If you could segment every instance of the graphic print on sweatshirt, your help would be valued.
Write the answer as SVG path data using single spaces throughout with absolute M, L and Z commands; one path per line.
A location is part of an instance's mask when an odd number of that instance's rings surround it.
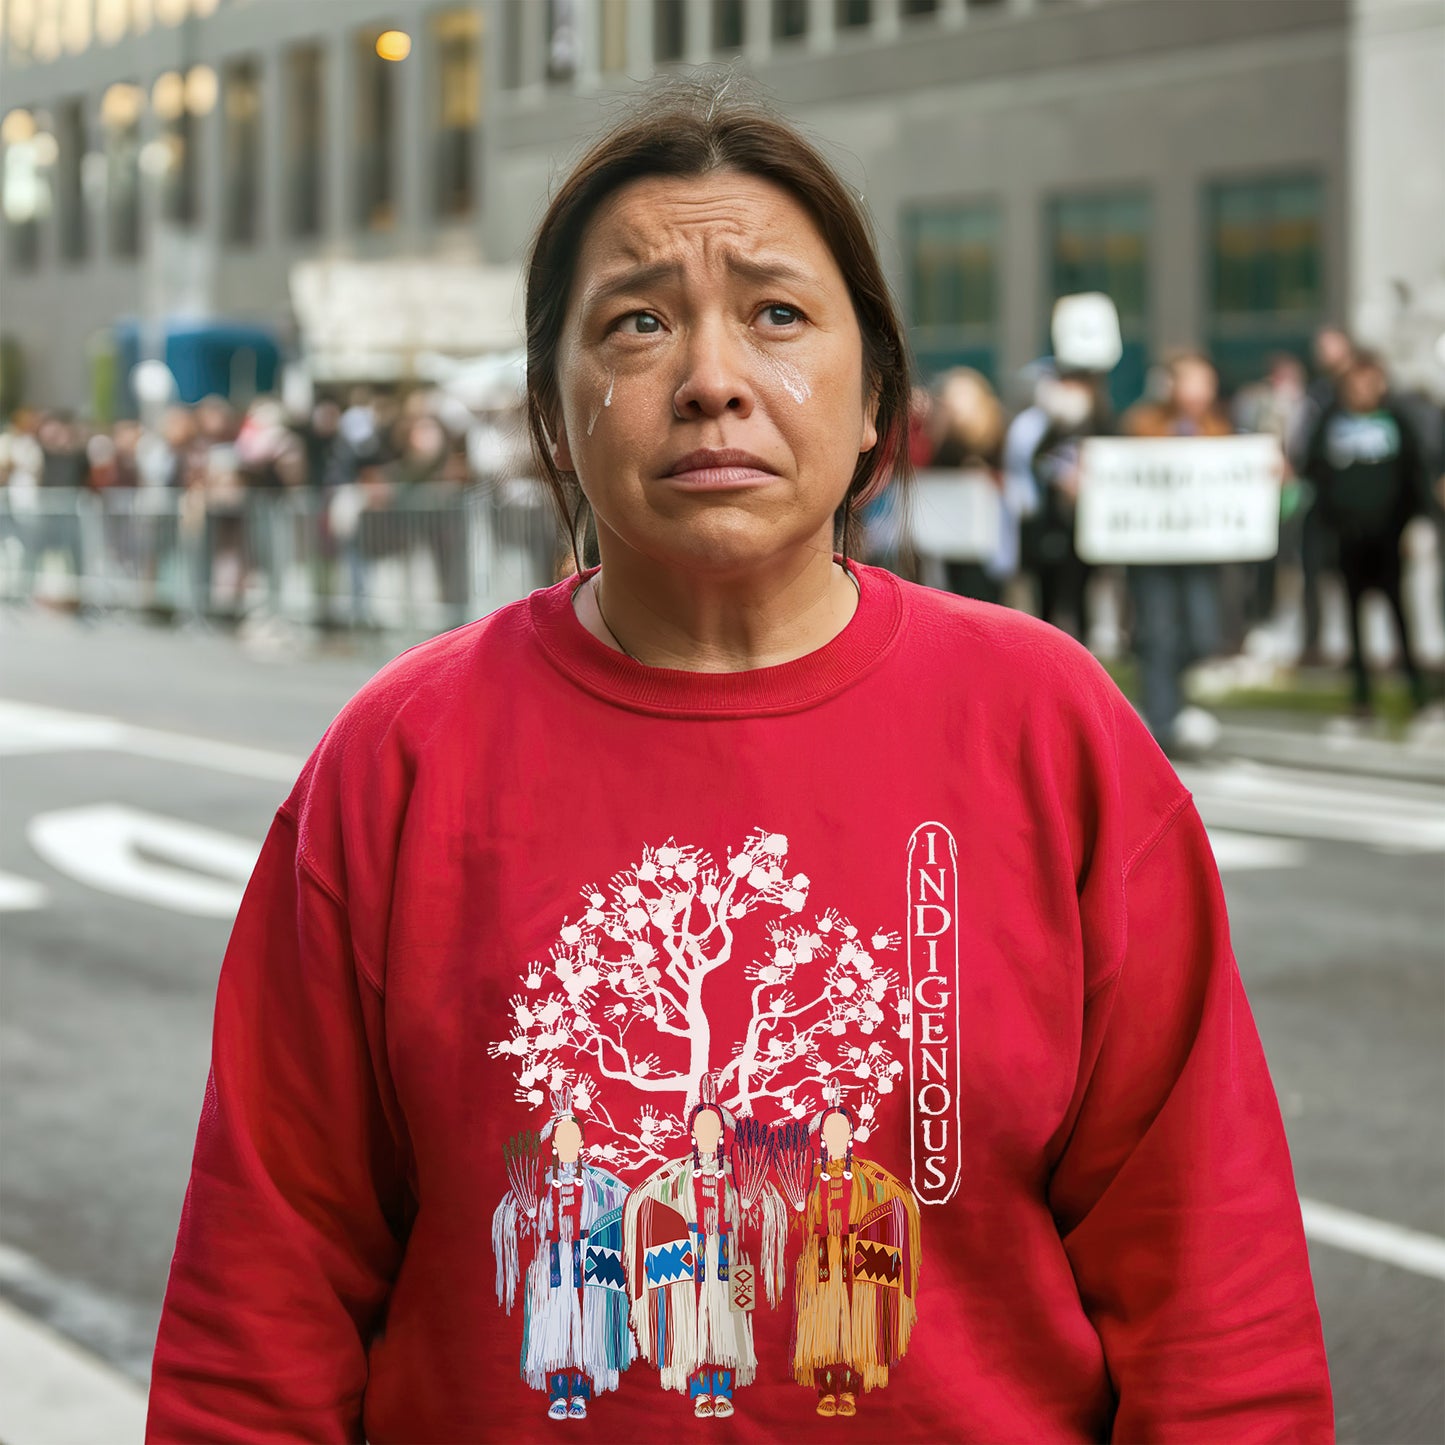
M 908 844 L 908 935 L 854 916 L 809 876 L 785 834 L 759 826 L 718 853 L 691 840 L 647 844 L 606 882 L 582 885 L 579 906 L 560 915 L 546 957 L 527 962 L 509 1001 L 510 1032 L 489 1047 L 515 1074 L 517 1105 L 547 1122 L 508 1144 L 509 1190 L 493 1219 L 499 1296 L 510 1308 L 518 1279 L 526 1278 L 522 1373 L 556 1418 L 584 1416 L 590 1398 L 613 1387 L 635 1355 L 657 1370 L 661 1388 L 684 1393 L 698 1417 L 734 1414 L 734 1392 L 757 1377 L 751 1311 L 791 1299 L 793 1358 L 772 1364 L 818 1394 L 819 1414 L 854 1414 L 861 1394 L 887 1384 L 913 1327 L 920 1253 L 919 1196 L 940 1204 L 958 1189 L 956 1016 L 955 851 L 946 827 L 925 824 Z M 874 1161 L 855 1156 L 909 1091 L 914 1188 Z M 916 998 L 923 1000 L 927 1047 L 914 1056 Z M 619 1218 L 611 1212 L 620 1178 L 631 1181 Z M 573 1142 L 585 1132 L 585 1162 Z

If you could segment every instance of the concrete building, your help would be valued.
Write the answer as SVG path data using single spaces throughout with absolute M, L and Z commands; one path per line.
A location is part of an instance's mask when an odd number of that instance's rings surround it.
M 207 316 L 287 328 L 289 268 L 299 259 L 401 257 L 517 263 L 554 179 L 628 91 L 654 74 L 721 61 L 741 63 L 815 136 L 866 198 L 924 371 L 969 361 L 1003 381 L 1045 348 L 1052 298 L 1077 289 L 1106 289 L 1118 303 L 1127 347 L 1115 394 L 1138 394 L 1149 357 L 1178 343 L 1208 346 L 1231 381 L 1257 373 L 1269 350 L 1303 348 L 1316 324 L 1336 319 L 1425 356 L 1445 319 L 1445 5 L 1438 0 L 488 0 L 302 0 L 1 0 L 0 91 L 4 145 L 0 334 L 23 359 L 26 397 L 37 404 L 86 405 L 111 352 L 103 340 L 117 317 Z

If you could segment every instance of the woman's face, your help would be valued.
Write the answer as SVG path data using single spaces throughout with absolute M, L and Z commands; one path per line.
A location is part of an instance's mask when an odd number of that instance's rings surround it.
M 557 376 L 561 415 L 554 429 L 558 466 L 576 472 L 595 513 L 604 548 L 609 532 L 634 551 L 664 561 L 726 571 L 741 569 L 807 543 L 832 551 L 832 520 L 862 453 L 876 444 L 876 403 L 864 395 L 862 336 L 842 273 L 808 213 L 786 190 L 756 177 L 722 171 L 704 178 L 642 178 L 615 192 L 596 211 L 584 235 L 558 353 Z
M 833 1112 L 824 1119 L 822 1127 L 822 1137 L 829 1159 L 844 1159 L 851 1142 L 853 1130 L 845 1114 Z
M 709 1108 L 698 1113 L 693 1125 L 693 1138 L 701 1154 L 710 1155 L 715 1153 L 724 1131 L 723 1122 L 717 1113 Z
M 558 1160 L 565 1165 L 574 1163 L 579 1156 L 582 1143 L 582 1135 L 580 1127 L 574 1119 L 566 1118 L 558 1122 L 553 1134 L 553 1140 Z

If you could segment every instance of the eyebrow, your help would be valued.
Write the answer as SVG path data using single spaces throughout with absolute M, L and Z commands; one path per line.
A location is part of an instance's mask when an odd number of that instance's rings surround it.
M 637 266 L 599 281 L 585 291 L 582 305 L 589 309 L 604 305 L 620 296 L 646 289 L 660 282 L 677 279 L 682 273 L 682 266 L 675 262 L 661 262 Z M 764 284 L 776 282 L 799 286 L 815 284 L 817 279 L 813 274 L 780 258 L 754 259 L 731 253 L 725 262 L 729 271 L 744 279 Z

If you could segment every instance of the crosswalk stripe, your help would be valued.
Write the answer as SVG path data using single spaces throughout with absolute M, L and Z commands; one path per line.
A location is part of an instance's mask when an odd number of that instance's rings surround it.
M 1445 1240 L 1430 1234 L 1372 1218 L 1316 1201 L 1301 1198 L 1301 1208 L 1306 1236 L 1314 1240 L 1359 1255 L 1381 1261 L 1417 1274 L 1445 1280 Z
M 1288 837 L 1347 842 L 1400 852 L 1445 852 L 1445 793 L 1428 786 L 1372 779 L 1368 787 L 1330 775 L 1240 761 L 1213 766 L 1180 767 L 1180 777 L 1195 795 L 1197 807 L 1207 826 Z
M 0 1437 L 9 1445 L 95 1445 L 102 1441 L 120 1445 L 141 1445 L 145 1430 L 146 1394 L 140 1387 L 89 1352 L 0 1299 Z

